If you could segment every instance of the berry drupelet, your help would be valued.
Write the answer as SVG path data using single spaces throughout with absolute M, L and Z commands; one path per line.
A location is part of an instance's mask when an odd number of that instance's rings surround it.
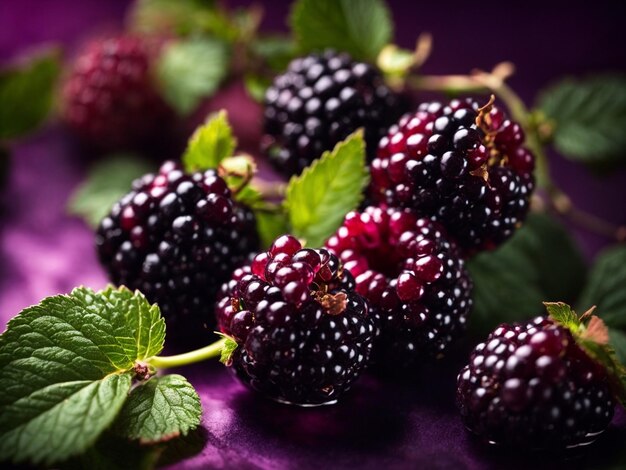
M 284 235 L 275 241 L 269 251 L 256 256 L 251 266 L 235 271 L 232 281 L 223 286 L 223 299 L 218 303 L 216 314 L 221 331 L 239 343 L 231 358 L 234 371 L 241 380 L 252 388 L 277 401 L 307 406 L 333 403 L 350 387 L 367 365 L 375 333 L 375 328 L 365 301 L 354 289 L 354 279 L 337 258 L 326 250 L 305 248 L 292 236 Z
M 141 290 L 151 302 L 158 303 L 168 325 L 168 333 L 182 339 L 208 334 L 214 326 L 213 308 L 216 295 L 222 283 L 228 280 L 234 268 L 245 262 L 258 247 L 255 219 L 251 211 L 231 200 L 231 193 L 224 180 L 213 169 L 188 175 L 175 162 L 165 162 L 157 174 L 147 174 L 133 183 L 132 191 L 114 205 L 109 215 L 102 220 L 97 231 L 96 243 L 99 257 L 114 283 Z
M 534 155 L 523 146 L 524 134 L 519 124 L 507 119 L 502 110 L 490 104 L 482 108 L 472 100 L 454 100 L 445 105 L 436 102 L 421 104 L 415 114 L 403 116 L 397 125 L 392 126 L 387 136 L 381 139 L 377 158 L 372 162 L 371 173 L 372 179 L 370 197 L 375 201 L 398 207 L 411 207 L 421 216 L 426 216 L 441 223 L 466 253 L 471 254 L 476 251 L 494 248 L 510 237 L 525 218 L 529 208 L 530 195 L 534 187 Z
M 75 61 L 64 84 L 62 95 L 62 117 L 71 129 L 84 140 L 95 147 L 108 150 L 115 149 L 132 149 L 144 146 L 164 135 L 164 131 L 172 121 L 173 113 L 156 91 L 150 72 L 152 49 L 143 39 L 133 36 L 118 36 L 94 40 L 88 44 Z
M 464 332 L 468 313 L 472 304 L 471 295 L 472 283 L 456 247 L 446 236 L 437 223 L 417 216 L 407 209 L 387 209 L 369 206 L 362 212 L 352 212 L 347 215 L 343 225 L 327 242 L 328 249 L 340 259 L 355 278 L 357 291 L 367 299 L 380 331 L 375 347 L 375 357 L 386 366 L 409 366 L 427 357 L 440 357 Z
M 457 402 L 464 422 L 468 429 L 487 442 L 536 449 L 556 449 L 590 443 L 608 426 L 613 416 L 614 404 L 606 371 L 579 347 L 569 329 L 544 316 L 524 324 L 502 325 L 492 332 L 484 343 L 479 344 L 471 355 L 469 364 L 458 375 Z
M 353 61 L 347 54 L 327 51 L 322 54 L 314 54 L 293 60 L 285 73 L 276 77 L 272 86 L 268 88 L 265 98 L 263 149 L 278 170 L 287 175 L 297 174 L 328 150 L 360 127 L 364 128 L 368 154 L 373 159 L 379 139 L 385 134 L 388 127 L 401 116 L 403 104 L 399 96 L 386 86 L 379 71 L 369 64 Z

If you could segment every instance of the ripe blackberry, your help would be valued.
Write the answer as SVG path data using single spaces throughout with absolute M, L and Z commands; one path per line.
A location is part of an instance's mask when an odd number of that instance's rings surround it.
M 293 60 L 285 73 L 276 77 L 272 86 L 268 88 L 265 98 L 263 149 L 277 169 L 287 175 L 299 173 L 326 150 L 332 149 L 334 145 L 360 127 L 364 128 L 368 154 L 372 159 L 375 154 L 377 144 L 388 128 L 402 113 L 400 97 L 386 86 L 379 71 L 369 64 L 353 61 L 347 54 L 327 51 L 322 54 L 314 54 Z
M 232 357 L 232 366 L 237 376 L 250 387 L 277 401 L 307 406 L 334 403 L 340 395 L 349 389 L 368 363 L 375 331 L 365 300 L 354 289 L 354 279 L 337 258 L 324 249 L 303 248 L 295 238 L 285 235 L 276 240 L 268 252 L 257 255 L 251 266 L 236 271 L 232 281 L 223 287 L 224 298 L 218 303 L 216 314 L 221 331 L 234 338 L 239 345 Z
M 101 149 L 126 149 L 140 147 L 160 138 L 169 126 L 173 113 L 156 91 L 150 72 L 151 53 L 149 45 L 142 39 L 132 36 L 118 36 L 95 40 L 87 44 L 74 63 L 64 84 L 62 95 L 63 104 L 62 117 L 72 130 L 87 142 Z
M 534 186 L 534 155 L 523 146 L 524 133 L 518 124 L 506 118 L 503 111 L 490 104 L 481 109 L 473 100 L 454 100 L 446 105 L 434 102 L 420 105 L 416 114 L 402 116 L 398 124 L 391 127 L 387 136 L 381 139 L 377 157 L 371 164 L 371 196 L 374 201 L 387 203 L 392 206 L 413 208 L 420 216 L 426 216 L 440 222 L 466 252 L 470 253 L 483 249 L 492 249 L 507 239 L 524 220 L 528 211 L 530 196 Z
M 380 331 L 380 335 L 375 346 L 375 355 L 384 365 L 409 366 L 426 357 L 440 357 L 465 330 L 466 319 L 472 304 L 471 295 L 472 283 L 454 244 L 447 239 L 438 224 L 426 219 L 420 219 L 407 209 L 386 209 L 369 206 L 362 213 L 352 212 L 347 215 L 343 225 L 327 242 L 327 246 L 332 253 L 336 254 L 355 278 L 357 291 L 367 299 Z
M 163 164 L 157 174 L 148 174 L 135 181 L 131 191 L 114 205 L 109 215 L 102 220 L 97 231 L 96 241 L 99 258 L 114 283 L 141 290 L 151 302 L 158 303 L 168 325 L 168 331 L 183 339 L 201 337 L 203 332 L 209 333 L 204 324 L 214 328 L 212 312 L 216 295 L 221 284 L 229 278 L 234 268 L 247 260 L 250 253 L 258 249 L 258 240 L 254 216 L 250 210 L 234 202 L 226 184 L 213 169 L 188 175 L 183 173 L 179 165 L 171 161 Z
M 607 427 L 613 416 L 614 404 L 606 371 L 589 357 L 577 344 L 569 329 L 544 316 L 525 324 L 502 325 L 492 332 L 484 343 L 479 344 L 472 353 L 469 364 L 458 375 L 457 402 L 464 422 L 468 429 L 488 442 L 538 449 L 571 447 L 591 442 Z

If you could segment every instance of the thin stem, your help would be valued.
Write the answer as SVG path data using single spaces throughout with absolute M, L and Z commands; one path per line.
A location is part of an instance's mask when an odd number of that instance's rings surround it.
M 205 347 L 187 353 L 171 356 L 157 356 L 147 359 L 146 363 L 153 366 L 158 369 L 172 368 L 191 364 L 209 359 L 214 358 L 219 356 L 226 342 L 226 338 L 223 338 Z

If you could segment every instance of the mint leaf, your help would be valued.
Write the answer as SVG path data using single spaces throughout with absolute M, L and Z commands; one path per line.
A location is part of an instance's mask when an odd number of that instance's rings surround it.
M 204 125 L 200 126 L 194 133 L 190 139 L 186 150 L 182 158 L 185 169 L 189 172 L 200 171 L 212 168 L 217 168 L 223 159 L 232 155 L 235 149 L 237 142 L 234 136 L 228 120 L 226 111 L 223 110 L 218 113 L 211 116 Z
M 130 191 L 133 180 L 152 170 L 152 165 L 139 159 L 132 155 L 112 155 L 95 164 L 84 181 L 73 194 L 68 204 L 68 212 L 73 215 L 80 216 L 92 227 L 97 227 L 100 222 L 108 213 L 115 202 Z
M 476 337 L 482 337 L 499 324 L 505 322 L 521 321 L 542 313 L 541 305 L 544 300 L 571 301 L 577 297 L 584 283 L 586 268 L 582 255 L 565 229 L 558 223 L 545 214 L 530 213 L 525 223 L 509 241 L 495 251 L 479 254 L 468 262 L 468 267 L 474 283 L 473 297 L 474 305 L 470 319 L 470 329 Z
M 203 98 L 210 97 L 216 90 L 228 71 L 228 52 L 224 43 L 216 40 L 205 38 L 193 38 L 172 43 L 166 47 L 157 64 L 157 75 L 159 85 L 167 102 L 182 115 L 187 114 L 194 110 Z
M 365 145 L 362 131 L 359 130 L 335 146 L 332 152 L 326 152 L 299 176 L 292 177 L 288 185 L 284 202 L 290 224 L 294 235 L 305 240 L 310 247 L 319 247 L 338 229 L 347 213 L 357 207 L 362 198 L 362 193 L 368 182 L 365 154 Z
M 390 42 L 393 29 L 390 14 L 383 0 L 298 0 L 294 4 L 290 18 L 290 24 L 298 46 L 304 52 L 319 51 L 329 48 L 350 53 L 356 59 L 374 62 L 378 54 L 386 44 Z
M 624 164 L 626 160 L 626 134 L 623 130 L 626 126 L 626 77 L 607 75 L 578 80 L 574 79 L 566 79 L 541 93 L 537 106 L 551 121 L 549 124 L 554 126 L 553 142 L 560 153 L 572 159 L 600 168 L 605 168 Z
M 144 443 L 153 443 L 168 440 L 179 435 L 183 435 L 200 424 L 201 411 L 200 398 L 191 384 L 183 376 L 173 374 L 160 377 L 154 377 L 137 387 L 132 391 L 120 413 L 114 429 L 119 435 L 132 439 L 137 439 Z
M 47 298 L 37 305 L 26 309 L 9 322 L 6 332 L 0 336 L 0 455 L 0 461 L 29 462 L 48 465 L 80 453 L 92 445 L 103 431 L 110 426 L 123 404 L 130 389 L 135 363 L 145 355 L 157 354 L 162 348 L 164 324 L 156 306 L 150 306 L 141 294 L 132 294 L 125 288 L 115 289 L 111 288 L 99 293 L 83 287 L 72 290 L 71 295 L 59 295 Z
M 31 57 L 22 63 L 9 67 L 0 70 L 0 133 L 0 140 L 18 137 L 36 128 L 47 116 L 51 107 L 56 84 L 60 71 L 60 52 L 55 48 L 40 53 Z

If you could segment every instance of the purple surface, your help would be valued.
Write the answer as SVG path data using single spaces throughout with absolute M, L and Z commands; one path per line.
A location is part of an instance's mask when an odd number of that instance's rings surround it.
M 203 448 L 196 456 L 177 464 L 177 468 L 351 468 L 493 468 L 544 464 L 581 468 L 602 459 L 610 461 L 626 435 L 626 419 L 621 411 L 607 434 L 586 454 L 579 451 L 556 457 L 511 457 L 501 450 L 484 448 L 465 433 L 452 404 L 454 377 L 462 359 L 454 359 L 403 382 L 366 376 L 338 406 L 315 409 L 294 409 L 268 402 L 239 386 L 219 364 L 188 368 L 182 371 L 199 390 L 204 405 Z M 623 14 L 608 2 L 595 2 L 593 7 L 568 4 L 567 8 L 544 4 L 540 14 L 528 7 L 487 5 L 451 8 L 447 2 L 430 2 L 427 7 L 410 2 L 392 1 L 399 43 L 409 47 L 417 33 L 427 30 L 435 34 L 435 53 L 423 70 L 427 73 L 461 73 L 476 67 L 488 68 L 506 58 L 519 65 L 512 84 L 527 101 L 547 82 L 565 74 L 581 74 L 596 70 L 623 70 L 626 63 L 624 44 Z M 13 146 L 13 167 L 8 186 L 1 195 L 0 234 L 0 330 L 15 313 L 46 296 L 64 292 L 79 284 L 100 288 L 107 282 L 94 257 L 92 232 L 79 221 L 65 215 L 66 200 L 85 174 L 88 162 L 58 126 L 53 126 Z M 4 61 L 20 51 L 47 41 L 58 41 L 70 49 L 90 32 L 119 27 L 127 1 L 87 0 L 0 2 L 0 61 Z M 626 223 L 626 171 L 622 171 L 605 180 L 591 176 L 580 166 L 555 156 L 550 163 L 555 177 L 581 207 L 619 223 Z M 253 113 L 236 85 L 211 103 L 210 107 L 228 106 L 246 147 L 252 145 L 258 132 L 258 110 Z M 281 29 L 287 10 L 285 1 L 273 1 L 266 6 L 266 28 Z M 608 241 L 578 230 L 573 231 L 587 254 L 592 255 Z M 516 18 L 510 23 L 497 18 Z

